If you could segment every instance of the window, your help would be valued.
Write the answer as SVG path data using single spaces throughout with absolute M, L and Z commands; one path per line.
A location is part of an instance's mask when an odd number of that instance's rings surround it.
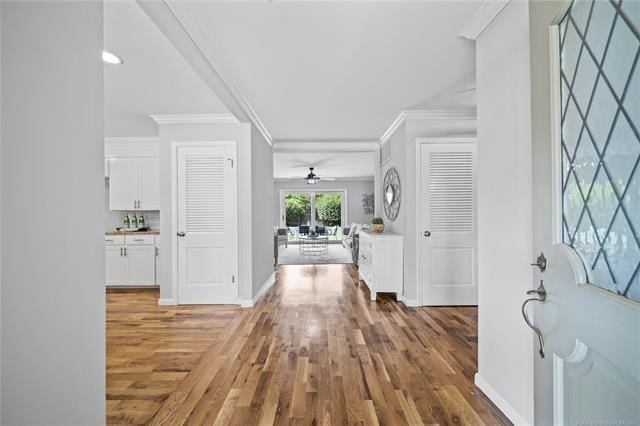
M 589 282 L 597 286 L 640 302 L 640 68 L 638 64 L 640 52 L 640 2 L 631 0 L 611 1 L 574 0 L 559 26 L 560 40 L 561 93 L 562 211 L 563 242 L 573 247 L 584 262 Z

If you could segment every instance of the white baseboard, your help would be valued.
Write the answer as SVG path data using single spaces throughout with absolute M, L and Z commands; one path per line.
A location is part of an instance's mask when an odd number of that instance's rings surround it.
M 243 308 L 247 308 L 254 307 L 260 299 L 268 290 L 275 282 L 275 270 L 265 281 L 254 297 L 251 299 L 240 299 L 240 306 Z
M 162 306 L 166 306 L 177 305 L 175 299 L 171 298 L 166 298 L 164 299 L 159 299 L 158 301 L 158 305 Z
M 396 294 L 398 295 L 396 296 L 397 300 L 405 304 L 405 306 L 410 307 L 417 307 L 421 306 L 421 305 L 417 299 L 407 299 L 404 295 L 400 294 Z
M 474 379 L 475 384 L 502 412 L 514 425 L 523 426 L 529 426 L 529 423 L 488 383 L 481 377 L 479 373 L 476 373 Z

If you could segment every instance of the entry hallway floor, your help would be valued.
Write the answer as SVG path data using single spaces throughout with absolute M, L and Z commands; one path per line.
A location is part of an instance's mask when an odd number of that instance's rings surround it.
M 275 283 L 255 308 L 197 305 L 173 307 L 157 306 L 157 291 L 107 291 L 107 423 L 112 424 L 259 424 L 509 424 L 507 420 L 473 384 L 477 361 L 477 308 L 407 308 L 390 297 L 379 294 L 377 303 L 369 301 L 367 287 L 357 279 L 357 269 L 351 265 L 279 266 Z

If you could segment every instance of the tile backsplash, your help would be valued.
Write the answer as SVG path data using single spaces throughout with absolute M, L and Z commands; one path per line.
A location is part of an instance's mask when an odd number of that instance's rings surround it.
M 105 230 L 111 230 L 122 226 L 122 220 L 125 214 L 138 214 L 142 213 L 145 219 L 146 226 L 155 229 L 159 229 L 160 225 L 160 211 L 113 211 L 109 210 L 109 183 L 107 179 L 105 179 Z

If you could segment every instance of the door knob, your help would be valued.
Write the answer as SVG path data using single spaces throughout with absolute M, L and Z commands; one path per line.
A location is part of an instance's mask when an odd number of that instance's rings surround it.
M 429 237 L 431 236 L 431 232 L 429 231 L 424 231 L 423 234 L 424 237 Z
M 537 266 L 540 270 L 540 272 L 544 272 L 546 270 L 547 264 L 547 260 L 542 252 L 541 252 L 539 256 L 537 257 L 536 262 L 531 264 L 531 266 Z
M 177 232 L 177 236 L 179 237 L 183 237 L 187 234 L 185 232 L 181 231 L 179 232 Z

